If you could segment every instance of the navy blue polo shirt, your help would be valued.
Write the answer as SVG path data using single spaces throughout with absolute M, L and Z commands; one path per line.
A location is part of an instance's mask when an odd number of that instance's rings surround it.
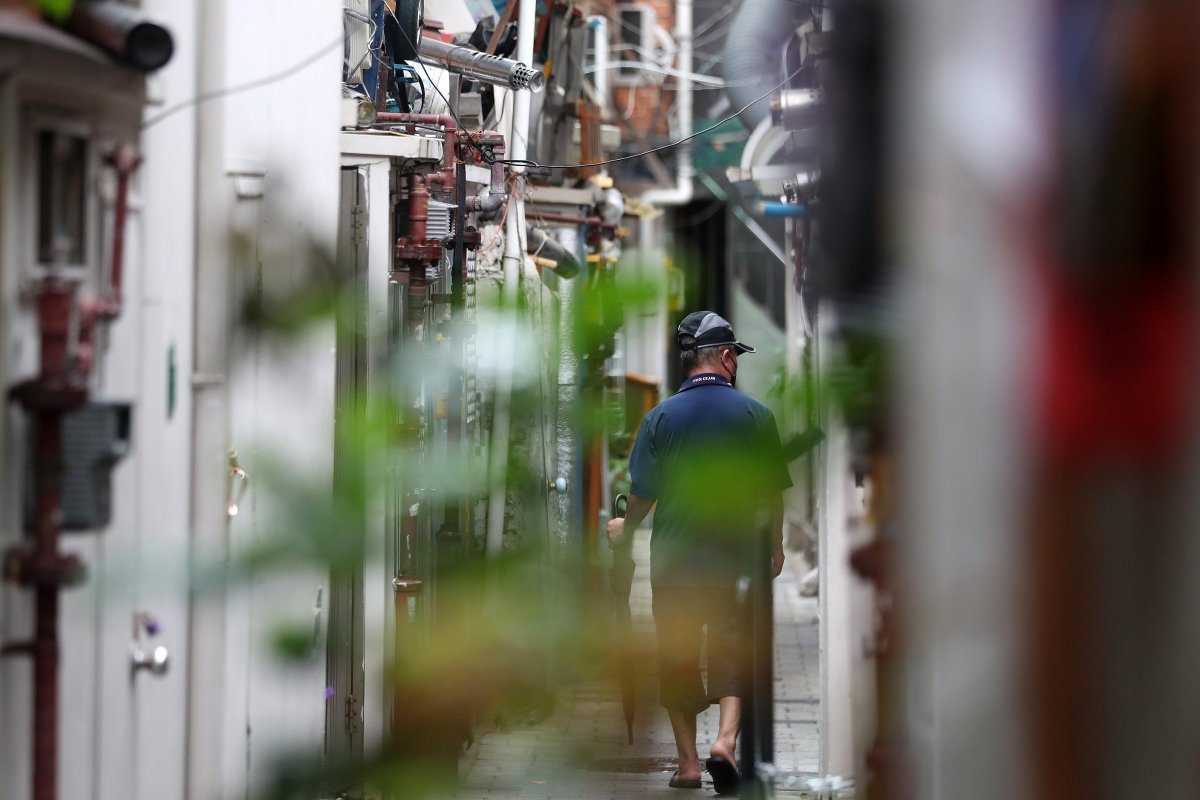
M 655 407 L 643 419 L 630 460 L 633 495 L 656 503 L 651 541 L 651 579 L 654 586 L 730 586 L 747 573 L 753 533 L 764 533 L 770 520 L 771 503 L 791 484 L 774 416 L 765 405 L 737 390 L 720 374 L 702 373 L 685 380 L 678 392 Z

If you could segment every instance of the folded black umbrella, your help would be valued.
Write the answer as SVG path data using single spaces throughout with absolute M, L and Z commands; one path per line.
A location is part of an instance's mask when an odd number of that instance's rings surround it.
M 629 601 L 635 564 L 632 553 L 634 531 L 627 530 L 622 543 L 612 548 L 613 561 L 609 571 L 610 585 L 614 600 L 616 624 L 615 631 L 618 637 L 618 675 L 629 744 L 633 744 L 633 723 L 636 699 L 636 689 L 634 677 L 632 622 Z M 619 494 L 613 500 L 613 518 L 624 518 L 628 501 L 627 495 Z

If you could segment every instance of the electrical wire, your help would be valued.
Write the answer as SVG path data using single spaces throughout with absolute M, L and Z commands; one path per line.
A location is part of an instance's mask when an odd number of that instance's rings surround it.
M 307 56 L 285 70 L 240 84 L 199 94 L 187 100 L 170 107 L 144 121 L 141 127 L 143 131 L 176 114 L 189 108 L 272 84 L 291 76 L 315 63 L 336 48 L 344 47 L 344 36 L 339 36 L 336 40 Z
M 739 7 L 734 4 L 728 4 L 720 11 L 713 15 L 698 26 L 695 26 L 692 32 L 693 44 L 695 46 L 695 40 L 703 35 L 717 24 L 733 13 Z
M 630 61 L 609 62 L 603 66 L 591 65 L 583 69 L 584 74 L 590 74 L 609 69 L 638 68 L 644 71 L 680 78 L 685 78 L 696 83 L 703 83 L 714 88 L 724 88 L 728 85 L 725 80 L 714 76 L 694 72 L 688 73 L 648 62 Z
M 596 162 L 562 165 L 550 165 L 522 159 L 496 159 L 496 163 L 513 164 L 538 169 L 575 169 L 602 166 L 636 159 L 667 150 L 710 132 L 731 121 L 755 104 L 767 98 L 784 87 L 802 71 L 798 68 L 782 82 L 751 101 L 733 113 L 704 129 L 663 145 L 637 153 Z
M 359 61 L 354 67 L 347 71 L 346 75 L 352 75 L 358 71 L 372 54 L 372 47 L 378 32 L 378 26 L 373 18 L 348 8 L 344 7 L 343 11 L 345 15 L 364 23 L 369 26 L 368 45 Z M 365 91 L 366 86 L 362 84 Z
M 425 65 L 418 57 L 416 62 L 426 76 L 430 84 L 440 98 L 445 102 L 447 111 L 455 121 L 460 131 L 462 131 L 468 142 L 477 152 L 482 160 L 490 165 L 497 161 L 492 154 L 485 151 L 472 136 L 454 110 L 448 98 L 441 91 L 439 86 L 429 73 Z M 397 23 L 401 34 L 412 48 L 414 52 L 419 52 L 419 47 L 409 36 L 391 8 L 385 7 Z
M 144 121 L 139 129 L 143 131 L 184 110 L 209 102 L 267 86 L 287 78 L 317 62 L 328 53 L 339 47 L 345 47 L 346 36 L 344 32 L 333 41 L 310 54 L 286 69 L 279 72 L 232 86 L 201 93 L 187 100 L 170 107 Z M 373 10 L 377 10 L 379 5 L 384 4 L 384 0 L 378 0 Z M 351 16 L 361 16 L 356 13 Z
M 504 211 L 499 221 L 496 233 L 488 243 L 476 251 L 476 255 L 487 251 L 496 244 L 501 237 L 513 198 L 516 192 L 514 188 L 510 186 L 507 198 Z
M 426 94 L 423 81 L 419 73 L 412 67 L 405 63 L 393 64 L 393 72 L 410 72 L 415 80 L 419 88 L 421 105 L 420 110 L 415 113 L 423 114 L 425 110 L 426 98 Z M 403 84 L 397 81 L 398 85 L 403 85 L 406 87 L 412 83 L 404 80 Z

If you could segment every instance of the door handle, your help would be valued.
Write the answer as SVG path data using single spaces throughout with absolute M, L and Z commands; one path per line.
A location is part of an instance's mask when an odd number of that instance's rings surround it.
M 130 643 L 131 676 L 135 676 L 140 671 L 145 670 L 153 675 L 161 677 L 167 673 L 169 665 L 169 653 L 166 647 L 160 645 L 155 647 L 150 653 L 145 652 L 138 643 Z
M 245 469 L 240 466 L 236 450 L 230 449 L 228 453 L 227 496 L 227 503 L 226 510 L 227 516 L 231 519 L 237 516 L 240 510 L 240 505 L 249 485 L 249 477 Z

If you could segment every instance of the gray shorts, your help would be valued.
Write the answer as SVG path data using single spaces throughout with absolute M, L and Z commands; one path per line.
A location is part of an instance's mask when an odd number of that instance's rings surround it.
M 746 670 L 747 648 L 744 612 L 738 606 L 734 589 L 686 586 L 658 586 L 653 589 L 653 611 L 657 632 L 660 667 L 660 702 L 666 709 L 697 714 L 723 697 L 740 695 Z M 701 673 L 701 648 L 707 644 L 707 689 Z

